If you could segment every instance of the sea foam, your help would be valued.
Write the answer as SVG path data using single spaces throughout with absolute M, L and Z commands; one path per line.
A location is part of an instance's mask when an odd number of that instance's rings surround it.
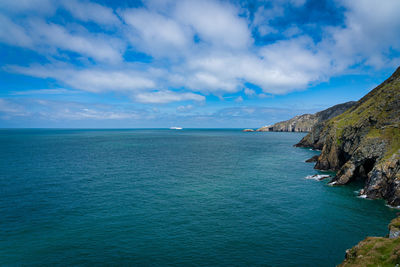
M 314 175 L 309 175 L 304 178 L 307 179 L 320 181 L 330 177 L 330 175 L 324 175 L 316 174 Z

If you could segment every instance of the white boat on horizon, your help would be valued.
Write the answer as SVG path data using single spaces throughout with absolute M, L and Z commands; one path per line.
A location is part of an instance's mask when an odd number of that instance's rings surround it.
M 168 129 L 177 130 L 181 130 L 184 128 L 180 127 L 171 127 Z

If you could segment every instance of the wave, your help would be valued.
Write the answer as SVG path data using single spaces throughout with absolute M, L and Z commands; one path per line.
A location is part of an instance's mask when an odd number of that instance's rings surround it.
M 309 175 L 304 178 L 307 179 L 320 181 L 331 177 L 330 175 L 326 175 L 316 174 L 314 175 Z
M 393 209 L 400 209 L 400 206 L 394 206 L 387 204 L 384 206 L 386 206 Z

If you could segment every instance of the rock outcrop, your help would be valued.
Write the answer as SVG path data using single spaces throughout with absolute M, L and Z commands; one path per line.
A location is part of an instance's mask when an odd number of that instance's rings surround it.
M 353 101 L 345 103 L 336 105 L 332 107 L 314 114 L 309 114 L 299 115 L 289 120 L 276 123 L 270 126 L 264 126 L 256 130 L 263 132 L 269 131 L 286 132 L 310 132 L 315 125 L 322 122 L 341 114 L 348 109 L 353 106 L 356 102 Z
M 400 68 L 398 68 L 393 75 L 358 101 L 344 113 L 315 125 L 310 133 L 301 140 L 296 146 L 303 147 L 309 147 L 322 150 L 321 154 L 318 158 L 315 167 L 316 169 L 336 171 L 337 175 L 332 179 L 331 184 L 342 185 L 357 179 L 365 180 L 365 188 L 360 192 L 369 198 L 382 198 L 387 200 L 390 205 L 400 206 L 400 92 Z
M 358 266 L 398 266 L 400 263 L 400 237 L 399 239 L 400 218 L 396 218 L 390 223 L 389 228 L 389 237 L 368 237 L 362 241 L 354 247 L 350 249 L 346 250 L 345 260 L 339 266 L 343 267 Z
M 254 129 L 244 129 L 241 131 L 246 132 L 254 132 Z

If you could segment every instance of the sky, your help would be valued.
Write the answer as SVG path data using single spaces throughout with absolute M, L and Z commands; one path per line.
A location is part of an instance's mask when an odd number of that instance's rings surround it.
M 79 0 L 0 0 L 0 128 L 162 128 L 174 126 L 189 128 L 238 128 L 261 127 L 305 113 L 314 113 L 336 104 L 359 99 L 391 75 L 400 64 L 400 0 L 275 0 L 255 1 L 225 0 L 149 0 L 145 1 Z

